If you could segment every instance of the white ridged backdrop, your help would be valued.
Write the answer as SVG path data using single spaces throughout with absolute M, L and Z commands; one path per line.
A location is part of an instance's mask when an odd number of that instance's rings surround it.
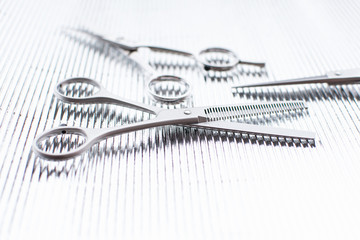
M 4 0 L 0 5 L 0 239 L 275 239 L 359 239 L 360 202 L 360 129 L 360 88 L 356 85 L 340 86 L 314 85 L 250 89 L 232 91 L 230 86 L 242 83 L 318 75 L 327 71 L 360 67 L 360 16 L 360 1 L 282 1 L 278 0 L 210 1 L 84 1 Z M 188 79 L 194 87 L 193 97 L 180 106 L 198 106 L 255 101 L 294 100 L 306 100 L 310 109 L 302 114 L 280 114 L 263 119 L 247 119 L 255 123 L 314 131 L 318 134 L 315 147 L 248 141 L 236 136 L 176 127 L 154 128 L 111 138 L 102 142 L 80 157 L 62 162 L 54 162 L 38 158 L 31 150 L 34 138 L 44 130 L 63 124 L 88 127 L 107 127 L 143 120 L 148 115 L 121 107 L 100 104 L 84 105 L 65 104 L 55 98 L 52 93 L 56 83 L 70 77 L 81 76 L 94 78 L 114 93 L 127 98 L 164 107 L 181 107 L 162 105 L 153 101 L 146 93 L 144 77 L 140 69 L 120 52 L 103 45 L 84 35 L 64 32 L 65 27 L 83 28 L 100 33 L 113 34 L 141 42 L 195 51 L 211 46 L 220 46 L 233 49 L 245 60 L 266 60 L 267 66 L 263 69 L 242 65 L 223 73 L 211 71 L 204 76 L 189 60 L 158 53 L 148 53 L 149 62 L 162 72 L 180 74 Z

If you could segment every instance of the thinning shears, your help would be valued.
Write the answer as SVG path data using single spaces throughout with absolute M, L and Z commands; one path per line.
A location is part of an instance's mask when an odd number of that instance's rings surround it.
M 240 123 L 239 122 L 223 121 L 230 119 L 254 115 L 305 109 L 308 107 L 303 102 L 299 101 L 239 104 L 219 106 L 213 106 L 177 109 L 165 109 L 152 106 L 119 97 L 110 93 L 97 82 L 91 79 L 83 78 L 71 78 L 58 83 L 54 93 L 60 99 L 66 102 L 86 104 L 95 103 L 106 103 L 115 104 L 139 110 L 156 115 L 153 119 L 117 127 L 96 129 L 64 126 L 51 129 L 44 132 L 35 139 L 33 146 L 34 152 L 45 158 L 56 160 L 62 160 L 77 156 L 87 150 L 94 144 L 108 137 L 139 130 L 155 127 L 169 125 L 180 125 L 217 130 L 232 131 L 241 133 L 283 138 L 305 140 L 306 142 L 314 140 L 315 133 L 306 131 Z M 47 145 L 45 142 L 60 138 L 67 134 L 84 137 L 84 141 L 79 144 L 74 143 L 68 145 L 67 151 L 58 152 Z M 74 94 L 74 89 L 77 89 Z
M 235 86 L 232 88 L 241 88 L 254 87 L 271 86 L 292 85 L 301 84 L 324 83 L 331 85 L 356 84 L 360 82 L 360 69 L 358 68 L 356 69 L 343 70 L 335 71 L 330 71 L 323 75 L 303 78 L 294 79 L 280 80 L 267 82 L 263 82 L 246 84 Z
M 231 50 L 225 48 L 215 47 L 207 48 L 200 51 L 198 55 L 190 52 L 165 47 L 142 44 L 135 44 L 123 38 L 102 35 L 90 32 L 90 31 L 82 29 L 71 29 L 73 30 L 85 33 L 91 36 L 127 51 L 131 52 L 135 52 L 142 48 L 148 48 L 154 51 L 166 52 L 191 57 L 206 70 L 226 71 L 235 68 L 239 64 L 253 65 L 260 67 L 265 67 L 265 62 L 258 62 L 244 61 L 239 59 L 236 53 Z

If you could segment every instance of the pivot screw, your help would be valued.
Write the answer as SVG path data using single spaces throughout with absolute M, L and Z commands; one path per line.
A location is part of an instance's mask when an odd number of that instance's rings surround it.
M 185 109 L 184 114 L 189 115 L 191 114 L 191 111 L 190 110 L 186 110 Z

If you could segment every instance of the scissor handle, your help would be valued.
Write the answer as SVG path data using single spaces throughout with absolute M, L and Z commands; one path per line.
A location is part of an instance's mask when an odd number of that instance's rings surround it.
M 106 138 L 117 135 L 148 128 L 169 125 L 199 123 L 207 120 L 202 118 L 195 112 L 192 112 L 186 109 L 174 109 L 172 110 L 164 110 L 159 113 L 156 118 L 144 121 L 112 128 L 101 128 L 96 129 L 76 127 L 70 127 L 64 126 L 48 130 L 37 136 L 33 144 L 33 151 L 42 157 L 54 160 L 65 160 L 79 155 L 87 150 L 96 143 Z M 77 144 L 72 142 L 68 143 L 61 143 L 60 146 L 64 149 L 57 149 L 46 146 L 46 140 L 58 142 L 57 139 L 62 139 L 66 138 L 65 134 L 72 136 L 82 137 L 84 141 Z M 45 140 L 45 149 L 43 143 Z
M 70 78 L 60 82 L 56 85 L 54 92 L 57 98 L 67 102 L 84 104 L 85 103 L 91 104 L 92 103 L 99 103 L 99 97 L 100 97 L 106 94 L 106 90 L 97 82 L 91 79 L 87 78 L 82 78 L 78 77 L 80 78 Z M 72 93 L 77 92 L 80 94 L 78 96 L 70 95 L 66 94 L 63 90 L 64 87 L 70 87 L 71 84 L 76 84 L 78 85 L 83 84 L 90 85 L 93 89 L 84 94 L 80 93 L 85 91 L 81 89 L 78 88 L 81 86 L 73 86 L 73 89 L 70 89 Z
M 242 64 L 253 65 L 261 67 L 262 67 L 266 66 L 264 62 L 254 62 L 244 61 L 240 60 L 236 54 L 231 50 L 225 48 L 213 47 L 211 48 L 207 48 L 199 52 L 198 57 L 198 61 L 199 61 L 204 65 L 204 69 L 206 70 L 210 70 L 225 71 L 233 69 L 237 64 Z M 206 55 L 210 55 L 211 54 L 221 54 L 227 57 L 224 59 L 220 59 L 216 60 L 206 58 Z
M 179 102 L 187 98 L 191 95 L 192 91 L 192 87 L 191 86 L 185 79 L 172 75 L 161 75 L 151 79 L 148 83 L 147 86 L 148 93 L 156 100 L 164 102 Z M 156 85 L 162 85 L 168 83 L 169 83 L 173 86 L 175 84 L 179 84 L 180 85 L 178 89 L 176 90 L 172 86 L 172 90 L 170 92 L 178 92 L 178 94 L 175 93 L 175 95 L 171 94 L 172 95 L 165 95 L 160 93 L 163 92 L 169 92 L 168 85 L 164 90 L 162 86 L 160 89 L 156 90 Z M 184 88 L 182 89 L 179 88 Z
M 76 127 L 66 127 L 62 127 L 54 128 L 44 132 L 38 136 L 36 138 L 33 143 L 33 150 L 37 155 L 53 160 L 62 160 L 71 158 L 81 154 L 88 149 L 92 145 L 89 140 L 91 140 L 91 136 L 95 136 L 92 132 L 97 129 L 91 129 Z M 61 147 L 60 149 L 56 149 L 56 146 L 52 146 L 58 141 L 59 137 L 62 141 L 66 138 L 65 134 L 70 134 L 70 136 L 74 135 L 78 138 L 83 138 L 84 142 L 80 145 L 75 144 L 72 142 L 66 143 L 62 142 Z M 50 143 L 48 147 L 47 144 L 42 142 L 50 139 L 54 139 L 55 143 Z
M 60 99 L 66 102 L 82 104 L 106 104 L 104 103 L 110 104 L 114 104 L 151 113 L 152 114 L 157 114 L 162 109 L 127 99 L 114 95 L 105 89 L 104 87 L 94 80 L 87 78 L 70 78 L 60 82 L 59 82 L 55 88 L 55 95 Z M 81 89 L 73 89 L 79 92 L 80 96 L 69 96 L 61 89 L 66 86 L 70 86 L 72 84 L 85 84 L 90 85 L 95 88 L 95 92 L 91 91 L 86 94 L 81 95 Z
M 187 98 L 191 95 L 191 91 L 192 89 L 190 84 L 184 79 L 180 77 L 173 75 L 159 75 L 149 64 L 149 63 L 144 60 L 139 54 L 139 52 L 132 52 L 129 56 L 132 60 L 138 63 L 149 75 L 150 80 L 147 85 L 147 89 L 149 94 L 156 100 L 163 102 L 179 102 Z M 166 95 L 160 93 L 165 92 L 164 89 L 158 89 L 161 91 L 155 91 L 156 85 L 163 85 L 167 83 L 171 85 L 177 84 L 183 87 L 183 91 L 179 94 L 175 95 Z

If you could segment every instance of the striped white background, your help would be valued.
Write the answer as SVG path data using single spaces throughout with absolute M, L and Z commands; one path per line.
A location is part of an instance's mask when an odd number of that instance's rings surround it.
M 293 1 L 278 0 L 208 1 L 156 1 L 30 0 L 2 0 L 0 7 L 0 239 L 273 239 L 359 239 L 360 202 L 360 124 L 359 87 L 355 85 L 330 87 L 323 85 L 313 85 L 271 88 L 248 89 L 232 93 L 230 86 L 240 83 L 307 76 L 322 74 L 326 71 L 359 67 L 360 45 L 360 2 L 315 0 Z M 144 89 L 145 79 L 140 69 L 119 52 L 83 35 L 64 33 L 64 27 L 81 27 L 95 32 L 122 35 L 137 41 L 195 51 L 208 46 L 222 46 L 235 50 L 244 60 L 267 60 L 266 70 L 242 65 L 229 72 L 209 72 L 205 77 L 184 58 L 153 53 L 146 56 L 161 72 L 180 74 L 188 79 L 194 87 L 193 97 L 181 106 L 199 106 L 259 100 L 306 100 L 311 109 L 303 114 L 280 114 L 262 119 L 249 119 L 257 123 L 315 131 L 317 135 L 316 147 L 308 147 L 248 142 L 236 136 L 171 127 L 151 129 L 112 138 L 102 142 L 80 157 L 64 162 L 53 162 L 37 158 L 31 151 L 32 140 L 44 130 L 62 124 L 89 127 L 106 127 L 138 121 L 148 117 L 140 112 L 110 105 L 75 105 L 65 104 L 53 97 L 53 89 L 57 82 L 69 77 L 82 76 L 94 78 L 116 94 L 139 101 L 160 106 L 148 97 Z

